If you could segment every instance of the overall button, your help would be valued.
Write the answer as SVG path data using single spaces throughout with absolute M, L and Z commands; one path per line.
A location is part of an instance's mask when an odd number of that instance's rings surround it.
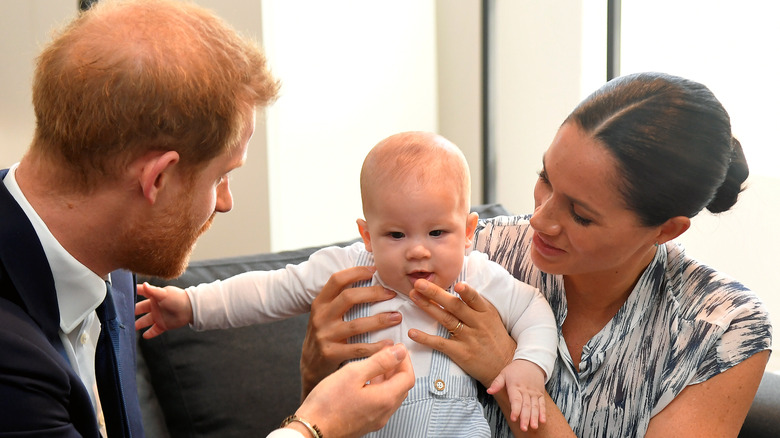
M 439 379 L 436 379 L 434 383 L 434 387 L 439 391 L 443 391 L 445 388 L 445 383 L 443 380 Z

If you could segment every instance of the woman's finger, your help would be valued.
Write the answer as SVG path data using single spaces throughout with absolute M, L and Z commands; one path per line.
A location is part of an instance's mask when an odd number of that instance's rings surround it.
M 459 294 L 462 301 L 470 308 L 479 312 L 483 312 L 489 310 L 490 304 L 473 288 L 465 282 L 461 282 L 454 285 L 454 290 Z
M 490 309 L 491 305 L 484 300 L 476 291 L 465 283 L 458 283 L 455 288 L 456 292 L 465 292 L 469 302 L 447 292 L 433 283 L 423 280 L 416 280 L 415 289 L 410 293 L 410 297 L 420 307 L 451 332 L 461 322 L 468 328 L 473 327 L 480 314 Z M 425 298 L 420 300 L 420 295 Z

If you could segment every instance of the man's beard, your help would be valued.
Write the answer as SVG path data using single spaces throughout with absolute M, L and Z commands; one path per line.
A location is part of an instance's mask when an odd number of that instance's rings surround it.
M 184 272 L 188 264 L 190 256 L 197 240 L 202 234 L 210 228 L 216 213 L 212 214 L 206 222 L 200 226 L 192 223 L 191 216 L 186 210 L 170 211 L 156 221 L 148 221 L 144 226 L 134 227 L 133 234 L 125 236 L 125 266 L 130 270 L 136 273 L 167 279 L 178 277 Z M 183 205 L 192 205 L 188 203 Z

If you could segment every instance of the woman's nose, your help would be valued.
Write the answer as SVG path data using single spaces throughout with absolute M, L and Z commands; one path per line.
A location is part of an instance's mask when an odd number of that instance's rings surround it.
M 559 233 L 561 228 L 560 223 L 555 214 L 554 204 L 550 198 L 538 200 L 536 200 L 537 205 L 532 216 L 529 221 L 533 229 L 541 233 L 552 235 Z

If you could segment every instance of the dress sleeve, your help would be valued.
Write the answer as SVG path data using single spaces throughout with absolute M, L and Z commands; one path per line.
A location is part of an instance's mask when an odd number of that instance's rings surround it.
M 726 327 L 724 332 L 712 345 L 707 352 L 691 384 L 701 383 L 725 371 L 747 359 L 758 352 L 771 349 L 772 345 L 772 328 L 768 313 L 762 302 L 750 292 L 739 294 L 731 294 L 727 292 L 724 301 L 731 302 L 735 305 L 719 319 L 719 323 Z

